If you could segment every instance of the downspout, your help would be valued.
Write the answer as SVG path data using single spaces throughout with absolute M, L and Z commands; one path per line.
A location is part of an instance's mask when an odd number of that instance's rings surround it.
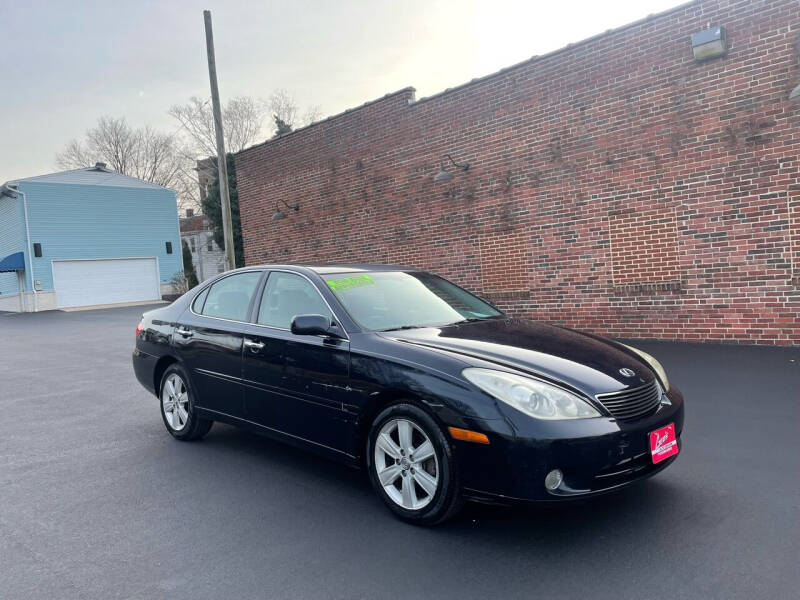
M 33 303 L 34 312 L 38 311 L 37 291 L 36 291 L 33 278 L 33 255 L 30 237 L 29 223 L 27 203 L 26 194 L 16 187 L 12 187 L 6 184 L 3 191 L 9 191 L 22 196 L 26 239 L 26 253 L 28 254 L 30 267 L 28 275 L 29 275 L 30 288 L 33 293 L 34 302 Z

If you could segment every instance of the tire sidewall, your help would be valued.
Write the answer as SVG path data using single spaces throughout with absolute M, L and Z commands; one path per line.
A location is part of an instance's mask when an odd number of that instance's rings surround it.
M 458 484 L 457 470 L 452 448 L 442 430 L 432 417 L 423 410 L 414 405 L 406 403 L 399 403 L 387 407 L 375 418 L 368 436 L 366 452 L 366 461 L 370 480 L 378 495 L 395 515 L 408 522 L 424 525 L 436 524 L 448 517 L 460 491 Z M 394 502 L 386 493 L 378 478 L 374 457 L 375 442 L 382 428 L 389 420 L 404 418 L 412 421 L 425 432 L 435 449 L 440 479 L 440 484 L 432 500 L 423 508 L 416 510 L 405 509 Z
M 197 420 L 194 401 L 194 392 L 193 387 L 185 371 L 180 364 L 176 363 L 169 366 L 163 374 L 159 388 L 159 408 L 163 423 L 170 434 L 177 439 L 183 440 L 192 438 Z M 188 420 L 184 427 L 179 431 L 174 430 L 169 424 L 164 413 L 163 400 L 163 391 L 168 377 L 173 374 L 177 374 L 183 381 L 188 393 Z

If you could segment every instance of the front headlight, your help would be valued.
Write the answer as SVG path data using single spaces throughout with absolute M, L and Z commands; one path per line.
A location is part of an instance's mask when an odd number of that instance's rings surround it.
M 534 418 L 551 420 L 588 418 L 602 416 L 590 404 L 573 394 L 555 386 L 534 379 L 497 370 L 478 368 L 467 368 L 462 372 L 465 378 L 478 387 L 492 396 Z
M 664 391 L 668 392 L 670 388 L 666 373 L 659 361 L 649 354 L 637 348 L 622 344 L 624 346 L 635 353 L 648 363 L 654 371 L 664 387 Z

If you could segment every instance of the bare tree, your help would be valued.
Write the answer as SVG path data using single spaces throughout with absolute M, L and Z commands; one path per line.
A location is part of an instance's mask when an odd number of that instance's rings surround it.
M 56 157 L 56 163 L 58 167 L 67 170 L 84 168 L 97 162 L 96 157 L 85 145 L 76 139 L 72 139 L 67 145 L 62 152 L 58 153 Z
M 172 135 L 158 132 L 149 127 L 132 129 L 123 118 L 101 117 L 96 126 L 88 130 L 84 141 L 72 140 L 56 158 L 57 164 L 63 168 L 83 168 L 101 161 L 107 164 L 109 168 L 119 173 L 128 175 L 170 188 L 178 176 L 186 159 L 178 150 L 176 138 Z
M 225 122 L 226 148 L 228 152 L 238 152 L 259 141 L 259 136 L 265 114 L 261 104 L 249 97 L 238 97 L 230 100 L 225 107 L 223 118 Z
M 312 105 L 307 107 L 302 113 L 299 105 L 294 95 L 284 89 L 278 89 L 271 95 L 266 104 L 275 124 L 274 135 L 278 135 L 310 124 L 317 121 L 321 118 L 322 111 L 320 105 Z
M 84 140 L 72 140 L 56 158 L 58 166 L 65 169 L 84 168 L 103 161 L 114 171 L 173 189 L 177 193 L 179 206 L 187 208 L 197 205 L 195 177 L 192 168 L 195 163 L 178 148 L 178 141 L 174 135 L 158 132 L 149 127 L 132 129 L 123 118 L 101 117 L 95 127 L 88 130 Z
M 135 177 L 171 188 L 181 173 L 185 159 L 178 149 L 175 136 L 158 132 L 148 127 L 136 131 L 136 143 L 133 150 L 129 172 Z
M 279 89 L 266 100 L 259 100 L 246 96 L 241 96 L 231 99 L 222 109 L 223 126 L 227 153 L 236 153 L 262 140 L 261 134 L 266 119 L 275 124 L 273 132 L 286 132 L 319 119 L 322 110 L 317 106 L 308 107 L 302 115 L 294 96 L 285 90 Z M 192 166 L 185 166 L 180 178 L 179 197 L 184 198 L 188 207 L 200 206 L 200 186 L 206 186 L 208 182 L 216 180 L 216 139 L 211 100 L 194 96 L 185 104 L 172 106 L 167 113 L 180 124 L 181 154 Z
M 87 132 L 86 146 L 92 151 L 102 156 L 109 166 L 118 173 L 129 174 L 134 167 L 135 157 L 139 143 L 139 132 L 131 128 L 124 118 L 114 118 L 105 116 L 99 119 L 98 124 Z
M 277 89 L 270 97 L 267 102 L 269 109 L 277 128 L 277 133 L 283 133 L 279 124 L 280 122 L 290 130 L 299 125 L 299 107 L 294 95 L 283 89 Z
M 105 162 L 115 171 L 127 174 L 129 169 L 136 142 L 136 132 L 129 127 L 124 118 L 101 117 L 95 127 L 87 131 L 85 141 L 72 140 L 62 152 L 57 155 L 56 162 L 63 168 L 77 168 L 89 166 L 98 160 Z
M 302 126 L 306 126 L 319 121 L 322 117 L 322 109 L 320 105 L 311 105 L 306 108 L 303 114 L 302 121 Z
M 263 104 L 249 97 L 242 96 L 230 100 L 223 108 L 222 113 L 226 150 L 230 152 L 238 152 L 258 141 L 266 112 Z M 168 110 L 169 115 L 176 119 L 187 137 L 187 150 L 198 158 L 216 155 L 216 141 L 213 114 L 210 101 L 193 96 L 186 105 L 174 105 Z

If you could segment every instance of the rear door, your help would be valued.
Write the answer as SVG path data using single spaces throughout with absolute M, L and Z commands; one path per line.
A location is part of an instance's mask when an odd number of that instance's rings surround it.
M 312 282 L 301 274 L 273 270 L 269 275 L 252 324 L 245 327 L 244 342 L 243 377 L 245 385 L 245 413 L 249 419 L 297 438 L 338 451 L 345 450 L 346 414 L 343 410 L 349 379 L 349 341 L 323 337 L 291 334 L 290 325 L 293 317 L 302 314 L 321 314 L 331 319 L 335 318 L 330 308 Z
M 221 413 L 239 417 L 243 416 L 242 363 L 243 334 L 245 323 L 250 316 L 263 271 L 248 271 L 230 275 L 218 280 L 199 294 L 191 306 L 181 317 L 173 335 L 173 344 L 188 370 L 194 388 L 198 406 Z

